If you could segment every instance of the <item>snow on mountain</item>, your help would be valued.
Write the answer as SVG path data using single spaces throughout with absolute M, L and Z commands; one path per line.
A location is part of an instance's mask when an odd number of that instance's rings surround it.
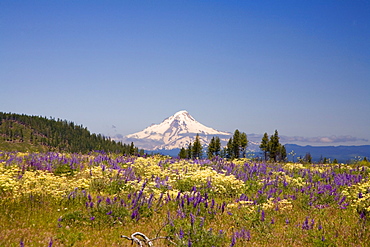
M 197 121 L 186 111 L 182 110 L 169 117 L 159 124 L 154 124 L 139 132 L 128 135 L 121 141 L 128 143 L 134 141 L 135 146 L 148 150 L 152 150 L 165 149 L 169 150 L 183 147 L 187 147 L 190 142 L 194 142 L 196 135 L 199 134 L 200 140 L 203 145 L 208 144 L 212 138 L 217 135 L 220 139 L 222 144 L 226 144 L 230 137 L 232 137 L 232 133 L 215 130 L 202 124 Z

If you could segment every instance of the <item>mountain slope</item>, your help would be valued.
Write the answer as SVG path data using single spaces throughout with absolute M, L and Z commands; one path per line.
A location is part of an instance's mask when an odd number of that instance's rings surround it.
M 164 149 L 168 150 L 177 148 L 186 147 L 190 142 L 194 142 L 195 136 L 199 133 L 201 144 L 208 144 L 213 136 L 220 136 L 221 142 L 226 143 L 232 134 L 228 132 L 219 131 L 204 125 L 195 120 L 186 110 L 182 110 L 167 118 L 159 124 L 154 124 L 139 132 L 128 135 L 122 140 L 125 142 L 134 142 L 137 146 L 146 150 L 153 150 Z

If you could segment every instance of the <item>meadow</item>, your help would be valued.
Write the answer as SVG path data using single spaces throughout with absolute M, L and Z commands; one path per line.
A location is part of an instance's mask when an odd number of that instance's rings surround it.
M 226 160 L 221 158 L 188 160 L 159 156 L 138 157 L 94 152 L 87 155 L 68 153 L 36 153 L 0 152 L 0 246 L 139 246 L 130 238 L 135 237 L 146 247 L 145 240 L 138 235 L 130 236 L 137 231 L 152 239 L 153 246 L 368 246 L 370 242 L 369 220 L 370 199 L 369 162 L 355 162 L 351 164 L 313 164 L 256 162 L 248 159 Z

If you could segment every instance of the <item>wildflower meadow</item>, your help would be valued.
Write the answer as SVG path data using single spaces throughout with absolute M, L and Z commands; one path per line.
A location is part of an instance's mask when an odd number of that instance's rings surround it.
M 41 153 L 0 152 L 0 246 L 130 246 L 134 245 L 151 246 L 368 246 L 370 242 L 370 201 L 369 162 L 355 162 L 351 164 L 314 164 L 257 162 L 246 159 L 227 160 L 216 157 L 212 159 L 180 159 L 161 156 L 125 156 L 95 152 L 89 154 L 59 153 L 53 152 Z

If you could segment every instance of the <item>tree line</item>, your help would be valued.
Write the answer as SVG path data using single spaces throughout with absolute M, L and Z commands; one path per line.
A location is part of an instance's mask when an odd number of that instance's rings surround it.
M 278 132 L 279 131 L 275 130 L 275 133 L 269 137 L 267 133 L 264 133 L 261 143 L 259 147 L 263 151 L 264 155 L 264 159 L 266 160 L 270 159 L 270 160 L 275 162 L 280 161 L 285 161 L 287 157 L 287 154 L 285 146 L 280 144 L 279 139 Z
M 232 137 L 228 141 L 226 146 L 222 148 L 221 145 L 221 139 L 217 136 L 212 138 L 206 150 L 206 154 L 209 159 L 217 156 L 229 159 L 242 158 L 246 158 L 246 150 L 248 146 L 248 139 L 246 133 L 240 132 L 237 128 Z M 263 151 L 265 161 L 270 160 L 275 162 L 280 161 L 286 160 L 287 154 L 286 150 L 284 145 L 280 144 L 279 139 L 278 132 L 276 129 L 275 132 L 270 138 L 267 133 L 264 134 L 261 143 L 259 147 Z M 199 133 L 197 134 L 193 144 L 191 141 L 186 148 L 182 147 L 178 155 L 180 159 L 181 158 L 193 159 L 202 158 L 203 154 L 203 147 L 200 141 Z
M 213 157 L 218 156 L 231 159 L 243 157 L 246 157 L 246 149 L 248 144 L 247 135 L 243 132 L 241 134 L 239 130 L 235 130 L 233 137 L 230 138 L 225 148 L 221 148 L 221 141 L 219 137 L 213 137 L 208 145 L 206 152 L 208 159 Z M 200 142 L 200 138 L 198 133 L 193 143 L 190 142 L 186 148 L 182 147 L 178 155 L 181 158 L 186 158 L 191 159 L 198 158 L 202 158 L 203 154 L 203 147 Z
M 144 154 L 144 150 L 140 150 L 132 144 L 125 144 L 121 142 L 117 142 L 108 137 L 100 134 L 90 133 L 87 128 L 65 120 L 35 116 L 31 116 L 23 114 L 6 113 L 0 112 L 0 142 L 9 142 L 28 143 L 34 146 L 42 146 L 51 151 L 60 151 L 82 153 L 87 153 L 91 151 L 98 150 L 108 152 L 113 152 L 132 155 L 135 154 Z

